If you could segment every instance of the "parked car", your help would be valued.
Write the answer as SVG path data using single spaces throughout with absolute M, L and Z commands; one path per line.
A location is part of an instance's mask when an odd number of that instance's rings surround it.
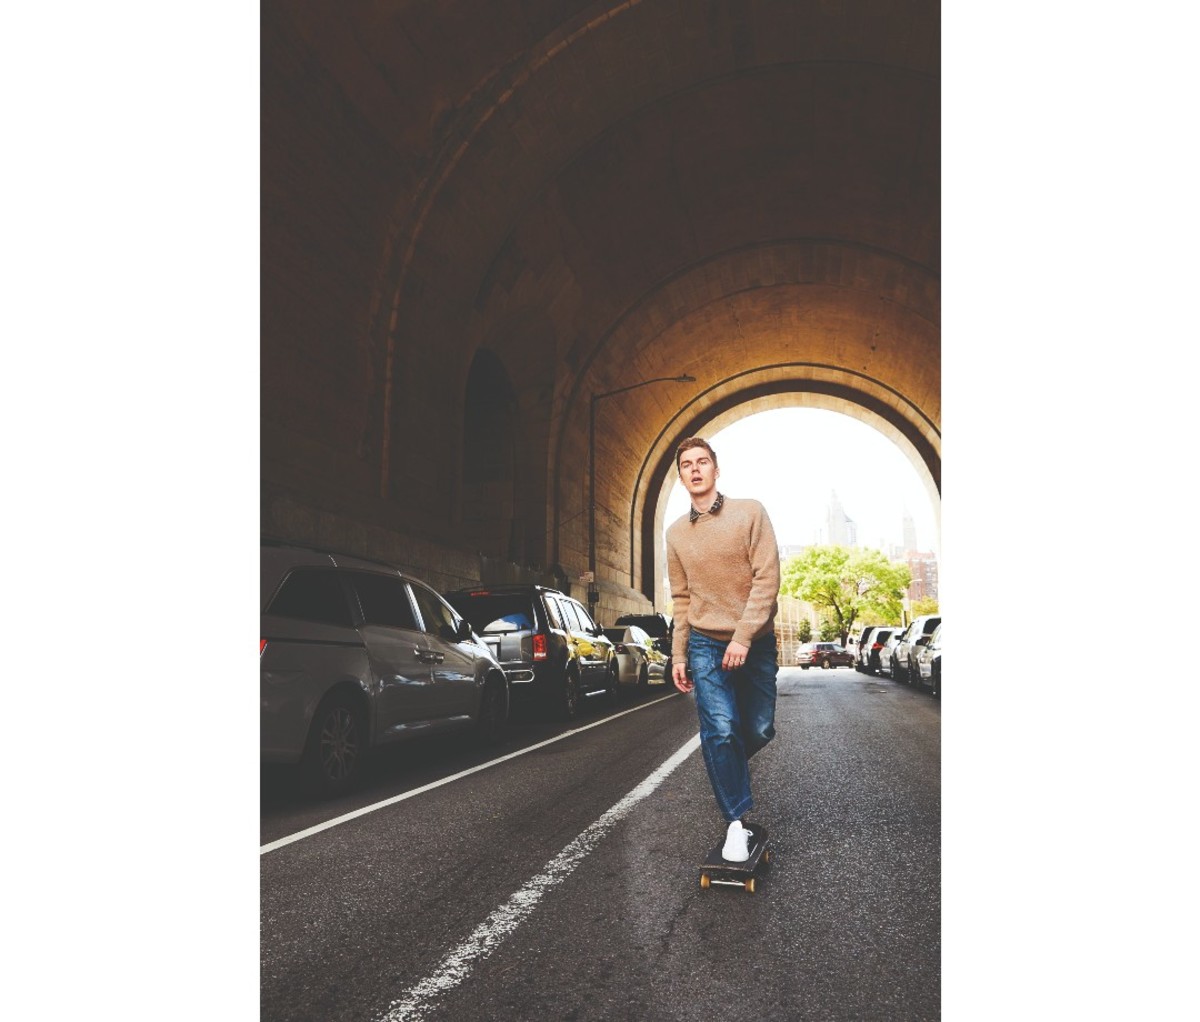
M 892 676 L 898 680 L 911 684 L 916 674 L 916 653 L 920 646 L 928 641 L 928 637 L 941 621 L 940 615 L 923 615 L 915 618 L 901 636 L 894 653 L 892 664 Z
M 882 647 L 879 651 L 879 661 L 878 674 L 892 676 L 894 654 L 903 632 L 903 628 L 896 628 L 884 641 Z
M 592 618 L 586 607 L 558 590 L 538 585 L 507 585 L 450 591 L 444 595 L 448 601 L 479 633 L 505 671 L 516 702 L 534 701 L 564 720 L 576 718 L 582 701 L 607 694 L 615 702 L 619 691 L 618 666 L 614 645 Z
M 665 656 L 664 669 L 664 678 L 668 684 L 672 683 L 672 669 L 673 661 L 672 654 L 673 620 L 662 613 L 651 613 L 649 614 L 628 614 L 619 616 L 614 623 L 618 626 L 636 626 L 644 630 L 650 637 L 656 649 Z
M 862 669 L 864 673 L 872 675 L 880 673 L 881 667 L 881 655 L 886 643 L 898 629 L 890 626 L 876 626 L 870 629 L 866 638 L 863 642 L 863 653 L 864 657 Z
M 941 644 L 942 626 L 940 622 L 923 646 L 919 648 L 917 655 L 917 673 L 916 677 L 920 685 L 929 689 L 931 694 L 935 697 L 940 697 L 941 691 Z
M 825 669 L 838 666 L 854 666 L 854 655 L 835 642 L 817 642 L 804 644 L 798 650 L 796 656 L 796 663 L 804 669 L 818 664 Z
M 634 625 L 642 629 L 653 639 L 669 638 L 672 632 L 673 622 L 662 613 L 651 613 L 649 614 L 627 614 L 619 616 L 615 621 L 615 625 L 620 626 Z
M 626 627 L 605 628 L 605 635 L 613 641 L 619 669 L 620 685 L 645 688 L 653 681 L 664 682 L 664 668 L 667 658 L 656 646 L 653 639 L 642 629 L 634 624 Z
M 261 761 L 298 765 L 310 791 L 330 795 L 350 787 L 360 777 L 367 754 L 378 746 L 434 731 L 474 727 L 483 741 L 494 742 L 503 736 L 509 713 L 509 685 L 501 667 L 468 622 L 430 587 L 390 566 L 341 554 L 263 541 L 261 546 L 260 705 Z
M 875 626 L 865 626 L 861 630 L 856 639 L 854 652 L 855 656 L 855 666 L 857 670 L 864 671 L 866 664 L 869 651 L 867 648 L 867 640 L 870 633 Z

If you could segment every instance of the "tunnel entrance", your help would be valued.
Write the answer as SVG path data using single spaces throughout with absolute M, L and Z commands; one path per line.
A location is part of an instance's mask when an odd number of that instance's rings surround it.
M 886 415 L 848 398 L 811 390 L 795 389 L 753 397 L 705 420 L 695 419 L 666 445 L 653 464 L 649 455 L 641 467 L 648 480 L 644 502 L 631 506 L 630 551 L 630 582 L 658 607 L 667 599 L 664 534 L 666 527 L 689 507 L 685 490 L 678 484 L 674 461 L 675 444 L 684 436 L 701 435 L 714 444 L 723 473 L 717 487 L 728 495 L 760 499 L 771 516 L 780 545 L 786 549 L 831 542 L 876 547 L 894 558 L 918 548 L 940 558 L 940 456 L 926 444 L 916 444 Z M 850 532 L 831 530 L 827 522 L 835 504 L 850 522 Z M 640 573 L 635 573 L 637 547 L 641 558 Z

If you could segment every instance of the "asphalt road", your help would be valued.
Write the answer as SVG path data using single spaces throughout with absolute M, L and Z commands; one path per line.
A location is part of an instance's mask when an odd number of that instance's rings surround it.
M 932 1020 L 940 1017 L 940 703 L 922 692 L 845 668 L 828 671 L 785 668 L 780 675 L 776 739 L 751 764 L 757 807 L 751 818 L 769 827 L 775 855 L 754 895 L 735 888 L 700 889 L 697 864 L 723 831 L 695 740 L 697 729 L 692 699 L 657 688 L 612 710 L 593 708 L 571 727 L 519 721 L 505 746 L 484 753 L 461 741 L 415 746 L 382 756 L 366 789 L 337 803 L 311 803 L 292 795 L 282 774 L 264 774 L 262 790 L 261 921 L 261 1018 L 265 1020 L 702 1020 Z M 295 840 L 288 838 L 359 810 L 363 813 Z

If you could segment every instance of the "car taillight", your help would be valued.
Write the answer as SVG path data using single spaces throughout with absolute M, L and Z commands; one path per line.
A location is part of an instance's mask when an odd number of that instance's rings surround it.
M 883 648 L 883 644 L 879 643 L 880 642 L 876 642 L 871 646 L 872 651 L 879 650 Z
M 260 657 L 261 657 L 267 645 L 267 640 L 260 638 Z
M 616 643 L 614 648 L 616 653 L 627 653 L 627 647 L 622 643 Z
M 548 656 L 548 647 L 547 636 L 543 633 L 535 633 L 532 637 L 533 660 L 545 660 Z

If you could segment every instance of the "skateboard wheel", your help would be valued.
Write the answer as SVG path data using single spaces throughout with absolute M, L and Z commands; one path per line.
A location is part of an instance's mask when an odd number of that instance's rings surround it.
M 701 873 L 700 878 L 700 887 L 703 889 L 709 889 L 711 882 L 709 875 Z
M 756 887 L 756 879 L 752 877 L 745 881 L 745 890 L 751 894 L 755 893 Z

